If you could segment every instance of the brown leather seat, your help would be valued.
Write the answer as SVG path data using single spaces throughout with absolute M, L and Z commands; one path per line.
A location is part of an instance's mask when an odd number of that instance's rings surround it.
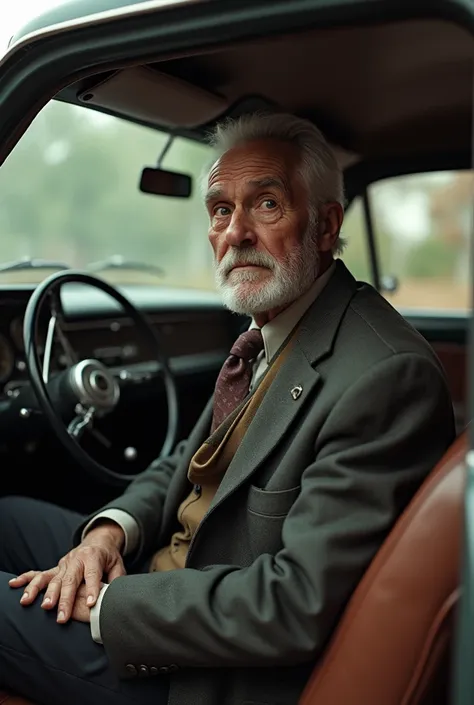
M 449 662 L 454 613 L 459 593 L 465 474 L 464 460 L 468 447 L 468 437 L 465 431 L 456 441 L 427 479 L 397 523 L 369 568 L 354 594 L 323 657 L 319 662 L 300 700 L 300 705 L 417 705 L 448 704 Z
M 300 705 L 426 705 L 438 702 L 447 705 L 439 688 L 441 669 L 448 655 L 455 607 L 458 599 L 465 472 L 464 460 L 469 445 L 466 431 L 456 441 L 430 475 L 397 523 L 369 568 L 354 594 L 323 657 L 319 662 L 300 700 Z M 33 705 L 27 700 L 0 692 L 0 705 Z

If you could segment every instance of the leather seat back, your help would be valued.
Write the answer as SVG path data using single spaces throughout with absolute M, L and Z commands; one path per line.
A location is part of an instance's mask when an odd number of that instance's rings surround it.
M 319 662 L 300 700 L 300 705 L 422 705 L 440 700 L 433 685 L 435 678 L 440 678 L 441 666 L 449 662 L 449 647 L 453 631 L 453 618 L 459 593 L 465 478 L 465 458 L 468 448 L 467 432 L 463 432 L 426 480 L 389 535 L 354 593 L 329 645 Z

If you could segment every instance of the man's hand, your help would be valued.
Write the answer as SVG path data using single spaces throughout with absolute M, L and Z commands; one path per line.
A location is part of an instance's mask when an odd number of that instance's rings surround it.
M 125 539 L 123 531 L 119 525 L 113 522 L 107 522 L 91 530 L 80 545 L 64 556 L 54 568 L 44 571 L 30 571 L 11 580 L 9 584 L 13 589 L 26 586 L 20 602 L 23 606 L 32 604 L 41 590 L 46 590 L 41 606 L 48 611 L 58 605 L 58 623 L 65 623 L 73 616 L 81 621 L 89 621 L 89 614 L 85 615 L 85 608 L 89 612 L 90 608 L 95 605 L 102 583 L 102 579 L 105 575 L 109 584 L 116 578 L 126 574 L 120 551 Z M 75 604 L 77 596 L 79 598 L 77 610 Z
M 81 622 L 90 623 L 90 608 L 87 603 L 88 590 L 86 584 L 83 583 L 77 591 L 75 600 L 71 616 L 72 619 Z M 102 583 L 100 587 L 102 587 Z

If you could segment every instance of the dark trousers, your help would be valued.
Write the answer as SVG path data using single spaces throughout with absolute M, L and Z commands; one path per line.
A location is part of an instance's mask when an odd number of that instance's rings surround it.
M 40 501 L 16 497 L 0 498 L 0 687 L 24 696 L 41 705 L 157 705 L 166 705 L 168 698 L 168 683 L 160 677 L 145 679 L 120 680 L 110 666 L 103 646 L 92 641 L 89 624 L 72 621 L 63 626 L 56 623 L 56 610 L 48 612 L 40 608 L 41 594 L 32 606 L 22 607 L 19 602 L 24 589 L 10 589 L 8 582 L 10 578 L 28 570 L 44 570 L 55 566 L 60 558 L 71 549 L 72 534 L 83 517 L 70 511 Z

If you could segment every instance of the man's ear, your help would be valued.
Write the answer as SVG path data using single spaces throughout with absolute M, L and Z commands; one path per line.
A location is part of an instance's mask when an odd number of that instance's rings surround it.
M 330 202 L 319 207 L 319 231 L 318 244 L 320 252 L 328 252 L 332 251 L 338 239 L 343 220 L 344 214 L 342 206 L 337 202 Z

